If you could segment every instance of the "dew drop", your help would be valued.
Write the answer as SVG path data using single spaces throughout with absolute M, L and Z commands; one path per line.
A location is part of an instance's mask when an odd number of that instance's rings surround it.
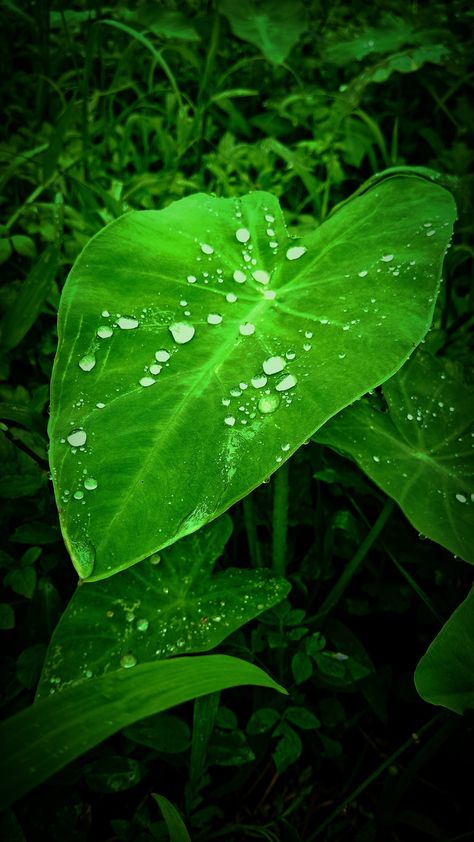
M 191 284 L 196 283 L 197 279 L 196 276 L 192 275 L 188 275 L 187 278 L 187 282 Z
M 228 426 L 234 426 L 236 420 L 234 416 L 228 416 L 224 418 L 224 423 Z
M 243 283 L 246 281 L 246 277 L 245 273 L 241 270 L 235 270 L 233 274 L 233 279 L 238 283 Z
M 73 496 L 74 496 L 74 499 L 78 500 L 82 500 L 84 497 L 84 493 L 81 491 L 76 491 Z
M 211 255 L 215 252 L 214 251 L 213 247 L 206 243 L 202 243 L 201 246 L 201 250 L 204 254 Z
M 254 387 L 255 388 L 260 388 L 264 387 L 267 383 L 267 377 L 264 375 L 258 375 L 260 376 L 256 376 L 251 379 L 251 383 Z
M 263 295 L 265 299 L 271 300 L 275 299 L 277 293 L 273 290 L 266 289 L 263 291 Z
M 302 246 L 292 246 L 287 250 L 286 254 L 286 258 L 291 261 L 298 259 L 306 253 L 307 249 Z
M 86 372 L 91 371 L 95 367 L 96 363 L 96 359 L 94 354 L 90 353 L 82 357 L 78 364 L 81 369 Z
M 277 391 L 286 391 L 292 388 L 296 385 L 297 381 L 296 377 L 290 373 L 278 383 L 277 383 L 275 387 Z
M 289 451 L 290 447 L 290 443 L 286 443 L 281 445 L 281 450 L 285 452 Z
M 184 322 L 177 322 L 170 325 L 169 329 L 172 335 L 174 340 L 179 344 L 185 344 L 193 338 L 195 334 L 195 330 L 194 326 L 188 323 Z
M 251 323 L 245 323 L 240 325 L 239 330 L 240 334 L 243 336 L 247 336 L 251 335 L 255 333 L 255 325 Z
M 394 259 L 394 255 L 392 254 L 385 254 L 387 255 L 383 255 L 381 258 L 382 261 L 387 263 L 392 261 Z
M 110 326 L 106 325 L 100 325 L 97 331 L 97 335 L 98 337 L 103 339 L 108 338 L 113 335 L 113 330 Z
M 362 278 L 366 276 L 367 276 L 368 272 L 367 270 L 363 270 L 359 272 L 358 271 L 358 276 Z
M 237 300 L 237 296 L 233 293 L 228 293 L 226 296 L 226 301 L 230 303 L 235 303 Z
M 129 316 L 120 316 L 117 321 L 118 327 L 124 330 L 129 330 L 137 328 L 139 324 L 138 320 L 136 318 Z
M 266 214 L 265 217 L 265 221 L 269 223 L 273 223 L 275 220 L 274 216 L 270 214 Z
M 142 387 L 147 387 L 151 386 L 156 383 L 156 381 L 153 377 L 145 376 L 141 378 L 139 382 Z
M 110 312 L 107 310 L 103 310 L 101 314 L 103 318 L 109 318 L 110 316 Z
M 456 496 L 456 500 L 461 503 L 466 503 L 467 501 L 467 500 L 466 496 L 460 493 L 458 493 L 454 496 Z
M 158 375 L 161 371 L 162 370 L 162 366 L 158 364 L 153 364 L 149 366 L 149 368 L 150 374 L 154 375 Z
M 253 278 L 259 283 L 265 285 L 269 283 L 270 277 L 268 272 L 264 270 L 255 270 L 252 274 Z
M 132 654 L 126 654 L 125 656 L 124 654 L 120 660 L 120 663 L 123 668 L 130 668 L 136 665 L 137 661 L 136 657 Z
M 103 402 L 98 402 L 97 404 L 96 402 L 96 408 L 102 409 L 106 406 L 105 405 Z
M 263 414 L 268 414 L 272 413 L 278 409 L 280 403 L 280 399 L 278 395 L 274 394 L 270 394 L 261 397 L 258 402 L 257 406 L 259 411 Z
M 82 447 L 86 443 L 87 439 L 87 435 L 85 431 L 78 429 L 79 430 L 74 430 L 67 436 L 67 440 L 72 447 Z
M 239 228 L 236 232 L 235 236 L 238 241 L 242 243 L 246 243 L 249 241 L 250 237 L 250 232 L 245 228 Z
M 223 319 L 221 315 L 216 313 L 209 313 L 207 317 L 207 323 L 211 325 L 216 325 L 222 323 Z
M 374 462 L 380 462 L 380 457 L 374 455 L 373 458 L 372 456 Z
M 94 490 L 97 488 L 98 484 L 97 480 L 95 478 L 91 477 L 87 477 L 84 481 L 84 486 L 86 490 Z
M 146 618 L 142 618 L 137 621 L 137 629 L 140 631 L 144 632 L 148 630 L 149 626 L 149 622 Z
M 279 356 L 274 356 L 266 359 L 263 363 L 263 368 L 264 372 L 268 375 L 275 374 L 280 372 L 284 369 L 286 365 L 286 361 L 283 357 Z
M 156 352 L 155 353 L 155 359 L 159 362 L 167 362 L 170 358 L 170 354 L 167 350 L 163 349 L 160 350 Z

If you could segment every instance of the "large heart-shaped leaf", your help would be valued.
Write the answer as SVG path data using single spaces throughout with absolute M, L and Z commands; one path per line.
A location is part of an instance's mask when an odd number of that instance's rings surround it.
M 391 178 L 344 206 L 304 240 L 289 239 L 277 199 L 260 191 L 238 199 L 219 199 L 198 194 L 158 211 L 133 212 L 116 220 L 90 242 L 73 267 L 63 293 L 59 318 L 59 346 L 52 380 L 50 429 L 50 462 L 64 538 L 81 578 L 100 579 L 131 565 L 207 523 L 263 481 L 331 416 L 396 372 L 423 337 L 430 324 L 445 252 L 455 214 L 454 200 L 446 190 L 415 177 Z
M 463 713 L 467 710 L 474 710 L 474 587 L 467 597 L 455 611 L 443 627 L 418 664 L 415 674 L 415 684 L 421 697 L 432 704 L 444 706 L 458 713 Z
M 144 718 L 190 700 L 230 687 L 250 684 L 271 688 L 283 693 L 287 692 L 256 666 L 239 659 L 223 655 L 206 655 L 138 665 L 135 670 L 120 670 L 70 688 L 61 693 L 41 700 L 3 722 L 0 727 L 0 741 L 3 749 L 0 758 L 0 811 L 6 807 L 79 756 L 121 729 Z
M 167 658 L 173 655 L 209 651 L 234 631 L 284 598 L 291 588 L 286 580 L 274 577 L 269 570 L 247 570 L 231 568 L 212 576 L 215 561 L 221 554 L 232 530 L 232 520 L 225 515 L 199 531 L 184 538 L 163 552 L 161 560 L 153 557 L 107 580 L 79 587 L 61 618 L 51 640 L 37 693 L 37 698 L 61 690 L 75 683 L 135 664 Z
M 314 439 L 350 454 L 369 477 L 398 503 L 407 517 L 419 531 L 468 561 L 474 563 L 474 525 L 472 488 L 474 475 L 473 414 L 474 396 L 471 389 L 460 378 L 456 368 L 447 361 L 417 352 L 405 365 L 400 372 L 382 386 L 389 412 L 379 410 L 363 399 L 345 410 L 315 433 Z
M 220 0 L 218 10 L 228 18 L 233 32 L 237 37 L 256 46 L 268 60 L 278 64 L 284 62 L 291 50 L 298 41 L 301 35 L 307 28 L 304 9 L 298 0 L 279 0 L 278 4 L 270 0 L 241 0 L 237 4 L 231 0 Z

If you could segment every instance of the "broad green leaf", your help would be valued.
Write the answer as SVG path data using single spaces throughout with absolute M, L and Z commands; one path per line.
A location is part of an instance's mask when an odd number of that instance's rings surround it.
M 304 9 L 298 0 L 282 0 L 276 3 L 271 0 L 241 0 L 237 3 L 232 0 L 220 0 L 219 11 L 228 19 L 234 34 L 238 37 L 256 46 L 267 59 L 277 64 L 284 62 L 290 52 L 307 28 Z
M 421 697 L 432 704 L 444 706 L 457 713 L 461 714 L 468 710 L 474 710 L 474 587 L 467 597 L 455 611 L 442 628 L 418 664 L 415 674 L 415 685 Z
M 59 251 L 56 245 L 50 245 L 42 254 L 21 286 L 19 293 L 5 314 L 0 327 L 0 344 L 4 350 L 11 350 L 20 342 L 35 322 L 50 291 L 57 269 L 59 258 Z
M 197 193 L 160 211 L 132 212 L 115 221 L 93 238 L 76 262 L 65 285 L 59 315 L 59 346 L 52 379 L 50 427 L 50 462 L 63 535 L 80 577 L 99 580 L 131 565 L 203 526 L 263 481 L 330 417 L 396 372 L 425 335 L 431 321 L 445 251 L 455 215 L 454 201 L 446 190 L 415 177 L 389 178 L 342 208 L 303 240 L 289 239 L 277 199 L 259 191 L 237 199 L 219 199 Z
M 472 391 L 460 378 L 456 368 L 447 361 L 417 352 L 397 375 L 384 384 L 383 391 L 389 411 L 385 412 L 373 407 L 367 399 L 361 400 L 330 421 L 314 435 L 314 439 L 351 455 L 370 478 L 398 503 L 415 528 L 467 561 L 474 562 L 474 528 L 472 482 L 474 474 L 473 425 L 472 409 L 474 402 Z
M 349 41 L 341 41 L 339 37 L 335 42 L 328 45 L 324 52 L 325 61 L 338 66 L 344 66 L 354 60 L 360 61 L 372 54 L 379 54 L 395 52 L 406 44 L 417 44 L 423 40 L 423 35 L 415 29 L 413 25 L 403 19 L 391 15 L 383 17 L 376 27 L 367 27 L 357 35 L 352 35 Z
M 4 721 L 0 727 L 0 740 L 2 747 L 0 762 L 0 810 L 5 808 L 88 750 L 127 725 L 195 698 L 230 687 L 251 684 L 286 692 L 261 670 L 252 664 L 229 656 L 210 655 L 174 659 L 166 661 L 138 665 L 133 669 L 123 669 L 76 686 L 42 700 Z
M 166 658 L 172 655 L 208 651 L 245 623 L 267 610 L 286 596 L 291 587 L 285 580 L 276 578 L 267 570 L 228 569 L 216 575 L 211 575 L 216 559 L 220 556 L 232 530 L 232 521 L 225 515 L 197 532 L 188 536 L 163 552 L 161 562 L 155 556 L 110 579 L 79 587 L 61 618 L 52 638 L 38 691 L 38 697 L 85 679 L 119 669 L 121 664 L 142 663 Z M 78 638 L 82 641 L 81 647 L 77 647 Z

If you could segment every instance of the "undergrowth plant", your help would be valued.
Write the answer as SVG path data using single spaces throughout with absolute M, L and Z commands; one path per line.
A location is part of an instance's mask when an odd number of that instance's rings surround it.
M 9 27 L 19 20 L 28 33 L 35 13 L 40 39 L 30 62 L 41 70 L 34 93 L 37 134 L 26 137 L 12 104 L 8 113 L 14 135 L 1 183 L 9 204 L 0 240 L 0 258 L 14 274 L 5 289 L 1 341 L 5 359 L 0 399 L 7 532 L 0 623 L 8 633 L 22 617 L 3 725 L 0 794 L 5 833 L 24 839 L 11 805 L 19 801 L 21 819 L 49 777 L 110 797 L 146 785 L 143 799 L 126 820 L 112 816 L 106 830 L 77 830 L 77 839 L 96 839 L 101 832 L 123 840 L 239 838 L 372 840 L 396 825 L 399 805 L 422 763 L 457 735 L 458 717 L 431 711 L 426 701 L 460 715 L 474 708 L 474 615 L 469 564 L 474 563 L 472 380 L 468 364 L 472 296 L 466 289 L 468 181 L 460 118 L 468 119 L 463 98 L 451 113 L 448 102 L 467 82 L 467 58 L 444 30 L 447 12 L 440 5 L 438 29 L 419 10 L 403 21 L 391 4 L 376 26 L 366 15 L 358 25 L 341 4 L 217 2 L 106 8 L 8 8 Z M 402 731 L 395 750 L 376 740 L 379 763 L 357 785 L 359 765 L 339 796 L 346 730 L 366 728 L 367 712 L 385 730 L 392 706 L 402 705 L 415 683 L 426 722 Z M 380 86 L 405 101 L 407 80 L 418 79 L 457 136 L 448 149 L 425 118 L 419 133 L 434 155 L 422 157 L 403 113 L 376 115 Z M 371 617 L 411 615 L 422 629 L 415 643 L 371 637 L 363 625 Z M 231 820 L 221 807 L 239 786 L 250 793 L 270 774 L 253 816 L 239 809 Z M 356 837 L 346 816 L 386 773 L 379 804 L 359 809 Z M 312 822 L 316 774 L 331 780 L 326 812 Z M 400 758 L 424 739 L 429 741 L 391 786 Z M 441 831 L 408 810 L 405 823 L 441 839 Z M 435 88 L 447 66 L 455 78 L 442 94 Z M 391 672 L 396 650 L 403 679 L 398 688 Z M 213 767 L 236 773 L 220 782 Z M 63 833 L 59 810 L 54 839 Z M 173 784 L 158 769 L 173 769 Z

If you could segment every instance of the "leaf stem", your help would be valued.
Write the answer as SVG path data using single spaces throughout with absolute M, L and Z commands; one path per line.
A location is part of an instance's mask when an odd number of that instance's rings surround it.
M 317 614 L 304 622 L 313 622 L 320 621 L 326 617 L 339 600 L 343 594 L 371 548 L 379 536 L 392 513 L 395 507 L 394 501 L 391 498 L 387 499 L 383 508 L 375 523 L 359 547 L 355 554 L 334 586 L 323 601 Z
M 286 568 L 286 556 L 288 517 L 289 481 L 289 465 L 287 461 L 276 473 L 274 479 L 274 494 L 272 524 L 273 525 L 272 544 L 272 566 L 276 575 L 284 577 Z
M 252 567 L 258 568 L 262 567 L 262 560 L 256 525 L 255 508 L 252 496 L 248 495 L 243 501 L 243 509 L 244 521 L 249 549 L 249 553 Z

